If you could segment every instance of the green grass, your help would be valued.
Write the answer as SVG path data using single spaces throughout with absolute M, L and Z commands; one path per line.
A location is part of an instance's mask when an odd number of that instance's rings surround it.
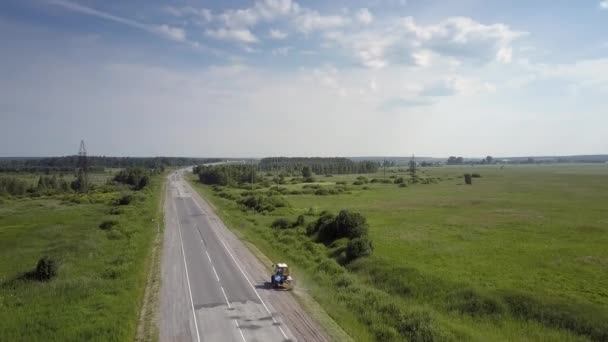
M 121 195 L 119 191 L 104 192 L 100 189 L 85 195 L 72 194 L 38 198 L 0 199 L 0 341 L 125 341 L 134 339 L 136 326 L 145 286 L 148 263 L 147 259 L 156 233 L 156 224 L 150 220 L 157 218 L 161 183 L 161 177 L 154 177 L 152 184 L 137 195 L 137 200 L 130 205 L 121 207 L 122 214 L 111 215 L 112 202 Z M 24 279 L 23 275 L 34 268 L 38 259 L 45 255 L 56 259 L 60 264 L 57 277 L 49 282 L 40 282 Z M 109 231 L 98 228 L 103 221 L 112 219 L 119 223 Z
M 357 340 L 420 338 L 429 337 L 438 340 L 602 340 L 608 337 L 608 216 L 608 168 L 604 165 L 565 164 L 561 165 L 492 166 L 427 168 L 419 171 L 421 177 L 442 178 L 437 184 L 411 184 L 407 187 L 373 183 L 352 185 L 357 175 L 318 176 L 317 180 L 324 187 L 333 188 L 335 182 L 346 181 L 350 194 L 319 196 L 311 194 L 284 196 L 292 207 L 278 209 L 267 215 L 242 212 L 231 199 L 221 198 L 207 186 L 196 185 L 216 206 L 229 225 L 245 239 L 252 242 L 271 258 L 291 262 L 303 284 L 336 321 Z M 363 213 L 368 219 L 375 250 L 373 256 L 347 265 L 328 272 L 320 271 L 319 266 L 328 260 L 329 251 L 318 244 L 310 245 L 301 230 L 276 231 L 268 227 L 277 216 L 292 219 L 307 212 L 310 207 L 317 213 L 323 210 L 337 211 L 344 208 Z M 463 173 L 480 173 L 482 178 L 473 178 L 473 186 L 464 185 Z M 408 179 L 406 174 L 392 169 L 385 176 L 403 176 Z M 302 184 L 279 186 L 290 190 L 302 190 Z M 223 189 L 236 197 L 244 190 Z M 429 332 L 425 336 L 411 335 L 412 331 Z M 366 178 L 384 178 L 380 173 Z M 309 222 L 317 217 L 307 216 Z

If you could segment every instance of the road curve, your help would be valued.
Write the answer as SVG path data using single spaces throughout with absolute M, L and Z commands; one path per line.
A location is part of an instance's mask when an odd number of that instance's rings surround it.
M 165 227 L 163 247 L 160 323 L 160 341 L 297 341 L 328 341 L 317 325 L 308 317 L 289 293 L 273 291 L 266 288 L 264 281 L 268 275 L 264 267 L 223 224 L 206 203 L 183 178 L 182 170 L 169 175 L 165 201 Z M 281 311 L 276 311 L 275 306 Z

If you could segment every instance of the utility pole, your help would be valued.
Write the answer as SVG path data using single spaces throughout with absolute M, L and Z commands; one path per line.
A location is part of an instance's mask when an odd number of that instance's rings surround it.
M 384 158 L 383 163 L 384 175 L 384 179 L 386 179 L 386 158 Z
M 87 190 L 88 186 L 88 179 L 87 175 L 88 171 L 88 162 L 87 153 L 85 145 L 84 140 L 81 140 L 80 145 L 78 156 L 78 179 L 80 183 L 80 191 L 83 192 Z
M 251 163 L 252 161 L 251 174 L 251 191 L 254 191 L 254 171 L 255 173 L 254 166 L 254 162 L 252 159 Z

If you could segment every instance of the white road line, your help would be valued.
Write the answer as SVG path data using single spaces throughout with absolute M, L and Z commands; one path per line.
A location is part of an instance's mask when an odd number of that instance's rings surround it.
M 216 270 L 212 264 L 212 268 L 215 274 L 217 281 L 220 282 L 220 280 L 217 272 L 216 271 Z
M 181 231 L 181 226 L 175 202 L 175 199 L 172 199 L 173 206 L 177 220 L 178 229 L 180 238 L 180 242 L 182 253 L 186 274 L 188 289 L 190 297 L 192 313 L 193 315 L 195 325 L 197 341 L 199 342 L 201 341 L 197 321 L 197 319 L 194 307 L 191 289 L 189 277 L 187 264 L 185 256 L 185 253 L 183 245 L 183 241 Z
M 230 302 L 229 302 L 224 289 L 221 285 L 220 288 L 225 298 L 228 308 L 231 309 L 231 307 Z
M 239 325 L 237 320 L 235 319 L 234 321 L 239 331 L 243 341 L 246 342 L 246 340 L 242 331 Z
M 206 254 L 210 263 L 212 263 L 212 261 L 208 252 L 209 251 L 205 251 Z

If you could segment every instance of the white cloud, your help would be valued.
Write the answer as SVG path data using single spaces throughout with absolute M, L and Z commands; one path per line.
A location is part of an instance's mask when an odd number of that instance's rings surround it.
M 361 23 L 367 25 L 372 23 L 374 18 L 371 12 L 366 8 L 361 8 L 357 13 L 357 20 Z
M 222 40 L 233 41 L 245 43 L 253 43 L 258 42 L 257 37 L 251 33 L 248 29 L 237 29 L 225 28 L 221 28 L 216 30 L 207 30 L 206 35 L 215 39 Z
M 286 47 L 282 47 L 276 48 L 272 50 L 272 54 L 276 56 L 286 56 L 290 53 L 288 52 L 294 48 L 290 46 L 284 46 Z
M 287 38 L 288 34 L 288 33 L 275 29 L 270 29 L 269 32 L 269 37 L 273 39 L 280 40 Z
M 348 17 L 337 15 L 331 15 L 325 16 L 316 11 L 307 9 L 302 9 L 297 15 L 294 20 L 294 24 L 297 30 L 304 33 L 309 33 L 315 31 L 321 31 L 338 28 L 346 25 L 350 23 L 350 19 Z
M 191 6 L 181 7 L 179 8 L 171 6 L 165 6 L 165 11 L 170 14 L 177 17 L 183 17 L 192 16 L 197 17 L 203 20 L 203 22 L 209 22 L 213 21 L 214 17 L 212 11 L 206 8 L 195 8 Z
M 604 0 L 599 3 L 599 5 L 600 9 L 605 10 L 607 10 L 608 8 L 608 0 Z
M 510 63 L 512 59 L 512 50 L 511 45 L 513 41 L 527 33 L 510 30 L 510 26 L 500 23 L 485 25 L 466 17 L 452 17 L 433 25 L 418 25 L 412 17 L 405 17 L 403 21 L 403 26 L 407 32 L 413 35 L 415 39 L 415 45 L 431 49 L 441 55 L 474 59 L 484 62 L 493 59 L 505 63 Z
M 164 36 L 170 39 L 177 41 L 184 42 L 187 40 L 185 31 L 182 29 L 165 25 L 161 25 L 156 27 L 156 29 L 160 35 Z

